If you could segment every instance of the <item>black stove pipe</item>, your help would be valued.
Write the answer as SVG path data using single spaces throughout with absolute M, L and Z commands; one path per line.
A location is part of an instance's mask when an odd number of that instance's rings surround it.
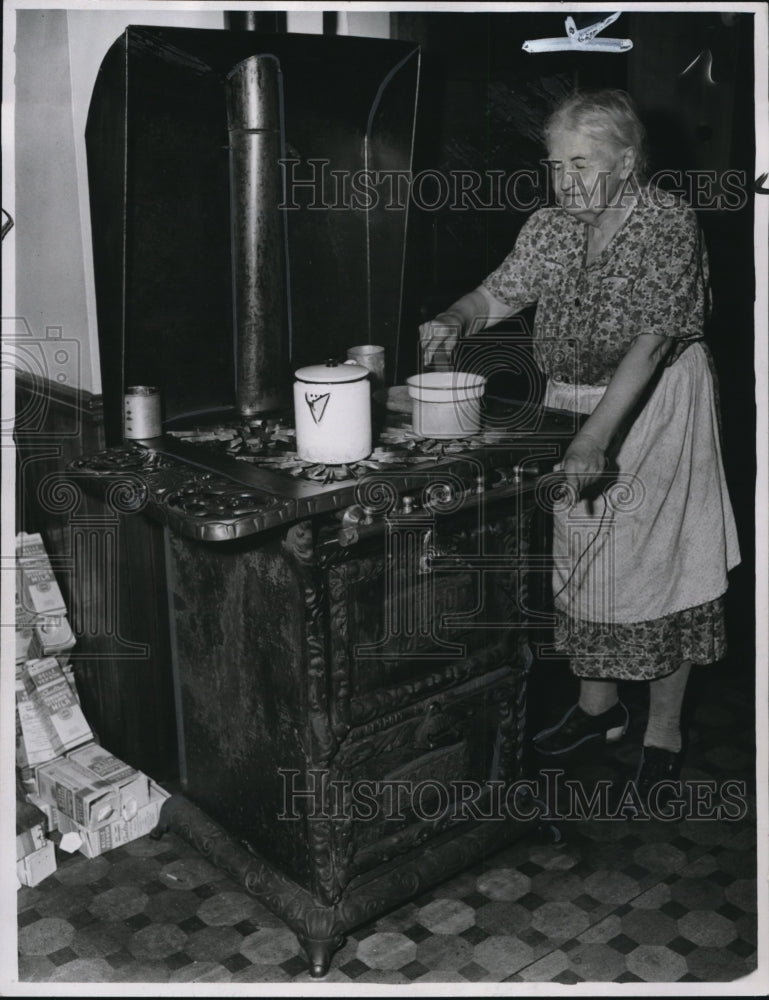
M 253 31 L 268 34 L 286 33 L 287 29 L 287 11 L 259 11 L 249 10 L 247 11 L 231 11 L 225 12 L 225 25 L 228 30 Z
M 288 342 L 285 267 L 285 231 L 282 211 L 280 90 L 280 67 L 275 56 L 264 54 L 249 57 L 236 65 L 227 77 L 227 111 L 230 154 L 230 201 L 234 306 L 237 343 L 237 406 L 240 415 L 246 417 L 286 406 L 288 387 Z

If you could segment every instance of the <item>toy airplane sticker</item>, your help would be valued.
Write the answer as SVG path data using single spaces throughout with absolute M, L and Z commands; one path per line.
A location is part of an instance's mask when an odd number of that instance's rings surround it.
M 581 29 L 578 28 L 573 18 L 569 16 L 565 19 L 566 37 L 547 38 L 525 41 L 522 46 L 523 50 L 532 54 L 536 53 L 562 51 L 599 52 L 625 52 L 633 48 L 631 39 L 607 38 L 596 38 L 598 34 L 619 18 L 621 12 L 614 12 L 604 19 Z

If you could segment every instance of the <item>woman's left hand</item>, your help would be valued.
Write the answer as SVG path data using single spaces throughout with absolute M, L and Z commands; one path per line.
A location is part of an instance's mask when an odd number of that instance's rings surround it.
M 599 480 L 606 468 L 607 462 L 604 450 L 600 446 L 594 439 L 583 433 L 579 433 L 575 437 L 566 452 L 562 462 L 555 466 L 555 470 L 563 472 L 568 485 L 572 487 L 576 496 L 580 496 L 587 488 Z

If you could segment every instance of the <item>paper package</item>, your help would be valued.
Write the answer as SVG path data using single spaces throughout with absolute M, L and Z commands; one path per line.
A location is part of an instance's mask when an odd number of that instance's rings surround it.
M 150 780 L 150 798 L 148 804 L 138 809 L 137 813 L 129 820 L 118 818 L 101 826 L 95 830 L 90 830 L 79 825 L 65 815 L 59 814 L 59 830 L 63 835 L 61 847 L 71 851 L 78 849 L 87 857 L 93 858 L 148 834 L 154 829 L 157 824 L 162 804 L 170 794 Z M 77 839 L 72 843 L 73 835 L 77 835 Z
M 39 765 L 55 759 L 60 753 L 54 745 L 49 726 L 43 712 L 29 694 L 21 677 L 16 678 L 16 763 L 21 772 L 22 778 L 28 780 L 34 777 L 34 769 Z
M 54 844 L 48 839 L 41 848 L 17 861 L 16 867 L 18 880 L 21 885 L 33 887 L 37 885 L 57 870 Z
M 54 574 L 40 534 L 27 534 L 23 532 L 16 536 L 17 589 L 23 609 L 27 612 L 36 615 L 54 615 L 63 616 L 66 612 L 66 606 Z
M 62 830 L 62 817 L 66 817 L 80 827 L 93 830 L 117 820 L 130 820 L 150 801 L 149 778 L 119 761 L 101 748 L 94 745 L 93 750 L 115 762 L 122 768 L 113 779 L 102 777 L 88 766 L 71 757 L 60 758 L 40 766 L 36 769 L 37 797 L 55 805 L 59 815 L 59 829 Z
M 26 690 L 44 718 L 52 744 L 58 753 L 63 753 L 93 739 L 93 734 L 84 716 L 78 700 L 62 668 L 53 656 L 42 659 L 30 660 L 24 665 L 23 674 Z

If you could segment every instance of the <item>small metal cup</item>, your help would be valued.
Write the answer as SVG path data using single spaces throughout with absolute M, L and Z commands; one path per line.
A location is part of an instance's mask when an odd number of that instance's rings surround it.
M 371 373 L 372 391 L 385 388 L 385 348 L 377 345 L 360 345 L 352 347 L 347 350 L 347 358 L 368 369 Z

